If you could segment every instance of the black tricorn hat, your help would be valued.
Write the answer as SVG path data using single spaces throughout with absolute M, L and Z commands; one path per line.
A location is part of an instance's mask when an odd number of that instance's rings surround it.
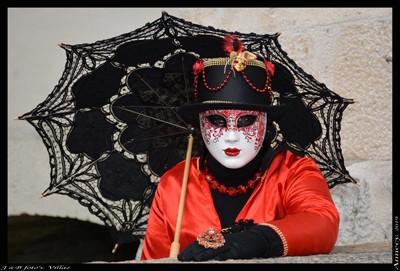
M 272 91 L 274 87 L 274 79 L 275 65 L 267 60 L 261 61 L 252 53 L 245 51 L 241 52 L 236 50 L 231 52 L 229 57 L 212 58 L 199 60 L 193 66 L 193 71 L 195 75 L 194 82 L 194 103 L 182 105 L 178 110 L 178 112 L 184 120 L 196 126 L 199 124 L 199 113 L 203 111 L 214 109 L 228 109 L 251 110 L 267 112 L 268 121 L 276 121 L 284 114 L 284 105 L 274 105 Z

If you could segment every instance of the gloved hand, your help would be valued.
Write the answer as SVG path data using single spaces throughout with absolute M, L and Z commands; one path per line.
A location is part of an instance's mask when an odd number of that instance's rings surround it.
M 241 232 L 224 234 L 225 244 L 217 249 L 211 248 L 206 248 L 200 245 L 196 241 L 188 245 L 178 256 L 178 261 L 197 261 L 218 260 L 223 261 L 229 259 L 249 259 L 259 257 L 266 254 L 267 250 L 269 250 L 268 243 L 259 230 L 255 229 L 245 231 Z

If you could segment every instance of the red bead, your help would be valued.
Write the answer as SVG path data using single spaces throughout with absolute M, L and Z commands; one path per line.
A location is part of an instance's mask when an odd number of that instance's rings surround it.
M 223 195 L 227 194 L 227 187 L 224 185 L 220 185 L 220 187 L 218 189 L 219 193 L 223 194 Z
M 245 194 L 247 191 L 246 187 L 242 185 L 239 185 L 237 189 L 237 192 L 240 194 Z
M 261 179 L 261 172 L 257 172 L 254 174 L 254 178 L 256 182 L 260 181 Z
M 216 180 L 212 180 L 210 183 L 210 187 L 214 190 L 218 189 L 219 185 L 219 182 Z
M 205 177 L 207 181 L 208 182 L 212 182 L 210 181 L 214 180 L 214 176 L 211 174 L 206 174 Z
M 248 180 L 246 184 L 247 188 L 252 189 L 255 187 L 255 182 L 256 184 L 255 180 Z
M 237 192 L 235 187 L 229 187 L 227 191 L 228 195 L 233 197 L 236 196 Z

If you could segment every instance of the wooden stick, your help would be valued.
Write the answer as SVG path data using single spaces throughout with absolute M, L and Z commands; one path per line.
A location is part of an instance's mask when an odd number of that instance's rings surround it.
M 191 157 L 193 142 L 193 135 L 189 133 L 188 140 L 188 144 L 186 156 L 184 172 L 181 191 L 179 206 L 176 225 L 174 240 L 171 244 L 170 253 L 170 258 L 176 258 L 179 253 L 180 248 L 180 244 L 179 242 L 181 226 L 182 222 L 182 218 L 184 206 L 186 193 L 187 184 Z

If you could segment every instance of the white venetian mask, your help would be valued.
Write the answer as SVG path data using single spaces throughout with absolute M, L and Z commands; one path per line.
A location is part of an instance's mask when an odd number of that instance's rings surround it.
M 219 163 L 228 168 L 234 169 L 241 168 L 255 158 L 262 146 L 266 132 L 267 122 L 267 113 L 258 111 L 242 110 L 207 110 L 199 114 L 201 131 L 203 139 L 207 148 L 210 153 Z

